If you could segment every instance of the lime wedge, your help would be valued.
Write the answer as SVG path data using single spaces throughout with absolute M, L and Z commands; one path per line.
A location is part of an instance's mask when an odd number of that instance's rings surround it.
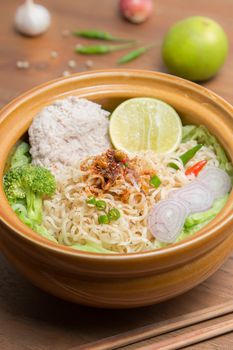
M 111 140 L 115 148 L 134 153 L 150 150 L 161 154 L 173 151 L 178 147 L 181 141 L 182 133 L 182 124 L 179 116 L 175 110 L 171 106 L 160 100 L 152 98 L 134 98 L 125 101 L 114 110 L 111 116 L 109 129 Z

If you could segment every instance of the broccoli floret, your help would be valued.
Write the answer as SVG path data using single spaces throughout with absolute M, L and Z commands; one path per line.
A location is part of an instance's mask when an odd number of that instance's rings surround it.
M 40 193 L 40 194 L 50 196 L 54 194 L 56 188 L 56 184 L 55 179 L 52 173 L 47 169 L 43 167 L 39 166 L 35 166 L 30 164 L 30 165 L 23 167 L 23 171 L 22 175 L 25 186 L 29 186 L 32 191 Z
M 3 180 L 5 193 L 12 208 L 19 218 L 19 219 L 36 232 L 42 236 L 52 241 L 57 243 L 57 240 L 41 225 L 42 219 L 42 201 L 44 196 L 50 196 L 54 194 L 56 187 L 55 178 L 49 170 L 39 166 L 34 166 L 31 164 L 31 157 L 29 151 L 29 146 L 26 142 L 21 142 L 10 159 L 8 167 L 10 169 L 5 175 Z
M 13 155 L 10 160 L 10 168 L 13 168 L 25 165 L 31 163 L 31 156 L 29 152 L 30 146 L 29 148 L 29 144 L 25 142 L 21 142 L 17 148 L 16 149 Z
M 4 189 L 7 197 L 12 207 L 21 201 L 20 204 L 22 204 L 23 199 L 25 203 L 25 207 L 27 211 L 27 216 L 23 211 L 15 210 L 18 215 L 22 217 L 22 221 L 27 224 L 27 218 L 32 221 L 32 226 L 36 223 L 40 224 L 42 220 L 42 200 L 44 196 L 51 196 L 55 191 L 56 187 L 56 183 L 55 179 L 53 175 L 49 170 L 39 166 L 34 166 L 30 164 L 19 167 L 16 167 L 9 170 L 4 177 Z
M 22 199 L 26 197 L 25 191 L 22 185 L 22 172 L 23 168 L 21 167 L 17 167 L 19 168 L 14 168 L 10 170 L 5 174 L 4 179 L 4 190 L 10 204 L 16 203 L 18 199 Z
M 45 196 L 50 196 L 54 194 L 56 188 L 56 184 L 55 179 L 51 172 L 48 169 L 38 166 L 29 165 L 24 167 L 22 175 L 22 179 L 23 185 L 25 189 L 26 195 L 26 199 L 29 217 L 36 221 L 36 222 L 41 223 L 42 219 L 42 198 Z

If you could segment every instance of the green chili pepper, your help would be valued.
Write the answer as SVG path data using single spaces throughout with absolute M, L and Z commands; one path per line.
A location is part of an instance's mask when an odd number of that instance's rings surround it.
M 100 200 L 96 201 L 95 205 L 98 210 L 104 210 L 106 207 L 106 202 L 103 200 Z
M 99 225 L 100 224 L 108 224 L 109 222 L 109 220 L 108 215 L 104 214 L 105 215 L 100 215 L 98 218 Z
M 161 181 L 157 175 L 155 175 L 151 177 L 150 182 L 150 183 L 153 187 L 158 188 L 160 186 L 161 182 Z
M 110 209 L 108 213 L 109 222 L 110 221 L 115 221 L 119 219 L 120 217 L 120 213 L 118 209 L 114 208 L 112 209 Z
M 198 144 L 180 156 L 181 162 L 182 160 L 183 165 L 185 165 L 189 162 L 188 161 L 192 159 L 197 152 L 201 149 L 203 145 L 202 144 Z M 177 170 L 179 169 L 177 165 L 174 163 L 169 163 L 168 166 L 173 168 Z
M 142 47 L 139 48 L 135 50 L 130 52 L 122 57 L 117 61 L 118 64 L 122 64 L 127 63 L 139 57 L 146 52 L 151 48 L 155 46 L 157 44 L 150 44 L 150 45 Z
M 97 45 L 93 45 L 85 46 L 81 45 L 75 48 L 75 52 L 82 54 L 88 55 L 97 54 L 106 54 L 114 51 L 121 50 L 125 49 L 132 46 L 132 43 L 127 43 L 129 44 L 115 45 L 105 45 L 101 44 Z
M 94 197 L 89 197 L 86 201 L 87 204 L 96 205 L 96 198 Z
M 201 149 L 203 145 L 202 144 L 198 144 L 180 156 L 181 161 L 182 159 L 183 165 L 185 165 L 189 162 L 188 161 L 192 159 L 197 152 Z
M 108 32 L 104 31 L 91 29 L 92 30 L 85 30 L 77 31 L 73 32 L 74 35 L 80 37 L 82 37 L 90 39 L 96 39 L 110 41 L 126 42 L 135 41 L 131 39 L 126 39 L 113 36 L 113 35 Z

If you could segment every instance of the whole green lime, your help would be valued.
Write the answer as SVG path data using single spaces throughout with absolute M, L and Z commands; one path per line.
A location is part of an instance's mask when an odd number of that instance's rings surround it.
M 228 51 L 228 40 L 224 31 L 220 25 L 214 21 L 206 17 L 195 16 L 180 21 L 171 27 L 165 36 L 162 48 L 162 54 L 165 65 L 167 66 L 171 73 L 193 81 L 200 81 L 208 79 L 216 74 L 225 61 Z

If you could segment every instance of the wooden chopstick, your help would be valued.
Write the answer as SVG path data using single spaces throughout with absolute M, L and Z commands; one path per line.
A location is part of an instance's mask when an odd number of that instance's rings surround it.
M 233 331 L 233 318 L 230 320 L 226 320 L 210 326 L 202 327 L 197 330 L 189 331 L 184 334 L 178 335 L 173 337 L 169 339 L 162 340 L 146 346 L 146 350 L 153 350 L 157 349 L 162 350 L 173 350 L 180 349 L 184 347 L 198 343 L 230 332 Z M 145 345 L 141 347 L 137 347 L 137 350 L 141 350 L 145 349 Z
M 92 342 L 79 346 L 74 347 L 69 350 L 110 350 L 114 349 L 135 343 L 160 335 L 189 326 L 208 320 L 228 314 L 233 312 L 233 300 L 216 306 L 206 308 L 174 318 L 165 321 L 154 323 L 149 325 L 125 332 L 119 334 L 114 336 L 109 337 L 96 341 Z M 220 328 L 222 331 L 224 330 Z

